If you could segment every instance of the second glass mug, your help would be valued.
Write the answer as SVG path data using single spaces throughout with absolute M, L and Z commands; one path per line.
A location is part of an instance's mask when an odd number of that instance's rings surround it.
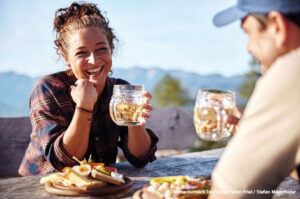
M 145 103 L 146 99 L 144 95 L 144 86 L 142 85 L 114 85 L 112 98 L 111 99 L 109 107 L 110 111 L 110 115 L 112 119 L 117 125 L 122 126 L 137 126 L 141 124 L 141 122 L 145 119 L 141 116 L 143 109 L 143 104 Z
M 224 90 L 208 89 L 199 89 L 195 104 L 194 113 L 194 122 L 197 134 L 201 139 L 211 141 L 222 141 L 227 139 L 231 134 L 233 130 L 234 125 L 226 123 L 228 115 L 235 115 L 237 114 L 235 93 L 231 91 Z

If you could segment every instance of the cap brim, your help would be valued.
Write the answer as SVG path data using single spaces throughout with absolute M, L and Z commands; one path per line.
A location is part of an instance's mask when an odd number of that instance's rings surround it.
M 248 13 L 243 11 L 239 9 L 235 6 L 233 7 L 231 7 L 223 11 L 216 14 L 213 19 L 213 24 L 218 27 L 220 27 L 226 25 L 235 21 L 236 20 L 241 19 L 247 16 L 248 14 Z

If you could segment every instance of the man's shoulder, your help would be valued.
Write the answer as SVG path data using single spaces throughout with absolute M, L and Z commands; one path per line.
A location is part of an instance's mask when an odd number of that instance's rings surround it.
M 294 72 L 294 70 L 300 70 L 300 48 L 298 48 L 278 58 L 273 65 L 271 69 L 273 68 L 279 70 L 283 70 L 286 72 Z
M 300 72 L 300 48 L 297 49 L 280 57 L 276 60 L 268 71 L 262 76 L 258 82 L 258 86 L 261 87 L 267 87 L 272 88 L 276 87 L 278 89 L 283 88 L 281 89 L 286 89 L 286 87 L 290 87 L 290 86 L 294 87 L 298 87 L 300 84 L 300 80 L 299 76 Z

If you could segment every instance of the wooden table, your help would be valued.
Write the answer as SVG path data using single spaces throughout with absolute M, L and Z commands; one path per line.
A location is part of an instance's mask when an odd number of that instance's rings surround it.
M 149 164 L 144 169 L 136 169 L 127 162 L 118 163 L 115 165 L 118 169 L 119 172 L 129 177 L 133 180 L 133 185 L 127 192 L 116 195 L 97 197 L 76 197 L 76 199 L 89 198 L 106 198 L 110 199 L 119 198 L 131 198 L 131 197 L 135 191 L 141 188 L 145 185 L 149 184 L 149 180 L 154 177 L 174 175 L 188 175 L 193 176 L 210 175 L 219 158 L 223 151 L 223 149 L 217 149 L 203 152 L 188 153 L 170 157 L 161 158 Z M 28 177 L 22 177 L 3 179 L 0 180 L 0 197 L 3 199 L 23 199 L 27 198 L 35 199 L 52 198 L 75 198 L 73 197 L 66 197 L 49 194 L 44 190 L 44 186 L 39 183 L 41 176 L 32 176 Z M 291 195 L 283 194 L 284 195 L 277 194 L 272 197 L 275 198 L 300 198 L 300 187 L 298 182 L 289 177 L 280 184 L 276 191 L 289 190 L 293 190 L 297 193 Z

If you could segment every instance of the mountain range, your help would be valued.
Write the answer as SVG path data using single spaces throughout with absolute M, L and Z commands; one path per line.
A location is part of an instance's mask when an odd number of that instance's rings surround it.
M 189 91 L 190 97 L 195 98 L 199 88 L 209 88 L 231 90 L 237 93 L 237 87 L 245 80 L 243 75 L 229 77 L 225 77 L 219 74 L 204 75 L 176 70 L 166 70 L 158 68 L 153 68 L 147 69 L 139 67 L 134 67 L 129 69 L 114 69 L 113 72 L 112 77 L 121 78 L 126 80 L 132 84 L 143 84 L 146 90 L 152 92 L 156 85 L 164 75 L 168 74 L 179 79 L 183 87 Z M 29 112 L 28 103 L 29 97 L 34 86 L 40 77 L 31 77 L 11 72 L 2 72 L 0 75 L 0 117 L 13 117 L 28 116 Z M 237 103 L 244 101 L 237 95 Z

